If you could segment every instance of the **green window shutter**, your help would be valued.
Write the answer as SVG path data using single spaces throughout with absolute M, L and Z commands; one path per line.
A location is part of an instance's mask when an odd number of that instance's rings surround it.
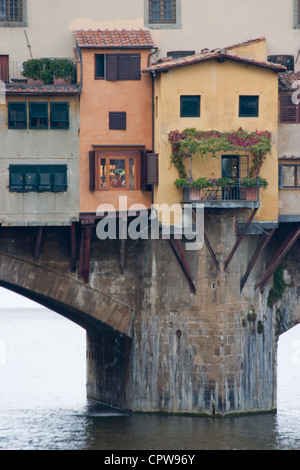
M 53 129 L 69 129 L 69 103 L 67 102 L 62 102 L 60 103 L 50 103 L 50 128 Z
M 23 166 L 21 165 L 9 165 L 9 187 L 10 191 L 20 191 L 24 190 L 24 183 Z
M 8 105 L 8 128 L 11 129 L 26 129 L 27 127 L 27 107 L 26 103 L 20 102 L 9 102 Z
M 47 191 L 51 190 L 52 180 L 52 174 L 51 165 L 40 165 L 39 168 L 39 185 L 38 187 L 39 191 Z
M 54 165 L 52 166 L 53 182 L 53 186 L 52 184 L 53 191 L 66 191 L 67 189 L 67 165 Z
M 30 102 L 29 105 L 29 128 L 32 129 L 47 129 L 48 127 L 48 103 L 46 102 Z
M 279 164 L 279 189 L 283 189 L 283 165 L 281 164 Z

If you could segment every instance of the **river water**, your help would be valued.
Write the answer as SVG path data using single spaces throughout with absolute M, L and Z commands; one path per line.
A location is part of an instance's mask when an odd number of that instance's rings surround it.
M 85 390 L 85 331 L 57 314 L 46 309 L 0 309 L 0 450 L 68 450 L 143 451 L 233 450 L 300 450 L 300 324 L 279 338 L 278 368 L 278 410 L 276 414 L 271 414 L 221 419 L 124 413 L 86 399 Z

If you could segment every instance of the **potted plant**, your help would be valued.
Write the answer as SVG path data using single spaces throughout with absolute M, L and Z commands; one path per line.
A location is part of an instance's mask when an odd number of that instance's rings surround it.
M 54 85 L 68 85 L 71 83 L 72 79 L 75 75 L 75 65 L 71 59 L 67 59 L 61 58 L 63 59 L 53 59 L 52 63 L 53 69 L 53 81 Z
M 53 77 L 50 64 L 52 60 L 44 58 L 46 59 L 31 59 L 23 63 L 23 68 L 22 75 L 27 78 L 28 84 L 38 85 L 51 84 Z
M 242 199 L 249 200 L 257 200 L 258 198 L 258 190 L 259 188 L 266 189 L 268 185 L 266 179 L 259 177 L 243 177 L 245 178 L 241 178 L 240 183 L 242 192 L 241 195 Z

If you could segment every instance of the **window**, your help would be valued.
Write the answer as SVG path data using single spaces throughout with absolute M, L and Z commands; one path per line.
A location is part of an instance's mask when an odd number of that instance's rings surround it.
M 198 95 L 184 95 L 180 96 L 180 117 L 200 117 L 200 96 Z
M 300 189 L 300 165 L 295 164 L 287 165 L 279 165 L 279 188 L 282 189 L 291 189 L 296 188 Z
M 109 112 L 109 129 L 114 130 L 126 130 L 126 112 Z
M 171 51 L 167 52 L 167 57 L 171 57 L 175 59 L 180 58 L 181 58 L 196 54 L 195 53 L 195 51 L 191 51 L 193 50 L 189 51 Z
M 285 94 L 280 96 L 280 122 L 283 123 L 298 123 L 300 122 L 299 113 L 299 106 L 298 104 L 294 104 L 292 100 L 292 95 L 288 94 Z
M 28 106 L 29 122 L 29 129 L 49 129 L 48 102 L 30 102 Z M 69 102 L 52 102 L 50 105 L 50 129 L 59 130 L 69 129 Z M 27 102 L 8 102 L 8 129 L 27 129 Z
M 258 117 L 258 109 L 259 97 L 255 95 L 241 95 L 239 98 L 239 117 Z
M 8 104 L 8 128 L 11 129 L 26 129 L 27 127 L 27 107 L 26 103 L 23 103 L 11 102 L 9 103 Z
M 90 172 L 90 177 L 95 178 L 95 190 L 133 190 L 140 189 L 141 157 L 140 152 L 136 151 L 100 151 L 95 153 L 95 160 L 91 163 L 95 165 L 95 175 L 93 171 Z
M 149 0 L 149 23 L 176 23 L 176 0 Z
M 46 191 L 59 192 L 67 190 L 67 165 L 9 165 L 9 187 L 10 191 L 23 192 L 27 192 L 31 191 L 40 192 Z
M 65 102 L 61 102 L 63 103 L 50 103 L 50 128 L 53 129 L 69 129 L 69 103 Z
M 26 19 L 27 0 L 0 0 L 0 26 L 27 26 Z
M 39 102 L 35 102 L 33 103 L 29 103 L 29 128 L 32 129 L 48 129 L 48 103 Z
M 109 81 L 126 80 L 141 80 L 141 59 L 140 54 L 95 54 L 95 79 L 104 79 Z

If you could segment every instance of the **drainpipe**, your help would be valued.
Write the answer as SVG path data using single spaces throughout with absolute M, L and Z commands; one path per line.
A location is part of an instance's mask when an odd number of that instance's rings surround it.
M 154 152 L 154 83 L 155 71 L 151 72 L 152 86 L 152 152 Z M 148 55 L 148 59 L 147 66 L 148 68 L 150 65 L 150 58 L 157 52 L 158 48 L 159 47 L 155 47 L 153 52 L 152 52 Z

